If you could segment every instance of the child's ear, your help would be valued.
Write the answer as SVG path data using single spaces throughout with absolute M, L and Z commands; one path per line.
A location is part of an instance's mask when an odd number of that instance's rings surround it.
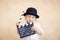
M 25 15 L 24 18 L 26 17 Z

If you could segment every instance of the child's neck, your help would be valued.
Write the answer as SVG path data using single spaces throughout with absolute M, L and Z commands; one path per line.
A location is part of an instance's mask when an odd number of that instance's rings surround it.
M 32 24 L 34 22 L 26 22 Z

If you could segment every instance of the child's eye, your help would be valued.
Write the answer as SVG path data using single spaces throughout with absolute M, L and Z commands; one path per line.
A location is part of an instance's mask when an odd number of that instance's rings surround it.
M 32 18 L 34 18 L 33 16 Z

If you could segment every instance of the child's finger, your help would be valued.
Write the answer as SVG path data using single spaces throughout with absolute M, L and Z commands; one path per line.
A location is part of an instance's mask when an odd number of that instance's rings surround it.
M 31 29 L 31 30 L 35 30 L 34 25 Z
M 20 24 L 20 22 L 16 23 L 16 26 L 19 26 Z

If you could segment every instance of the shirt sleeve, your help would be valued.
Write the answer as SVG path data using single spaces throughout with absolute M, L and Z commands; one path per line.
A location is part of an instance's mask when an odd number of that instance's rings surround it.
M 34 24 L 34 25 L 36 28 L 37 29 L 41 31 L 43 35 L 43 30 L 41 26 L 37 23 Z

